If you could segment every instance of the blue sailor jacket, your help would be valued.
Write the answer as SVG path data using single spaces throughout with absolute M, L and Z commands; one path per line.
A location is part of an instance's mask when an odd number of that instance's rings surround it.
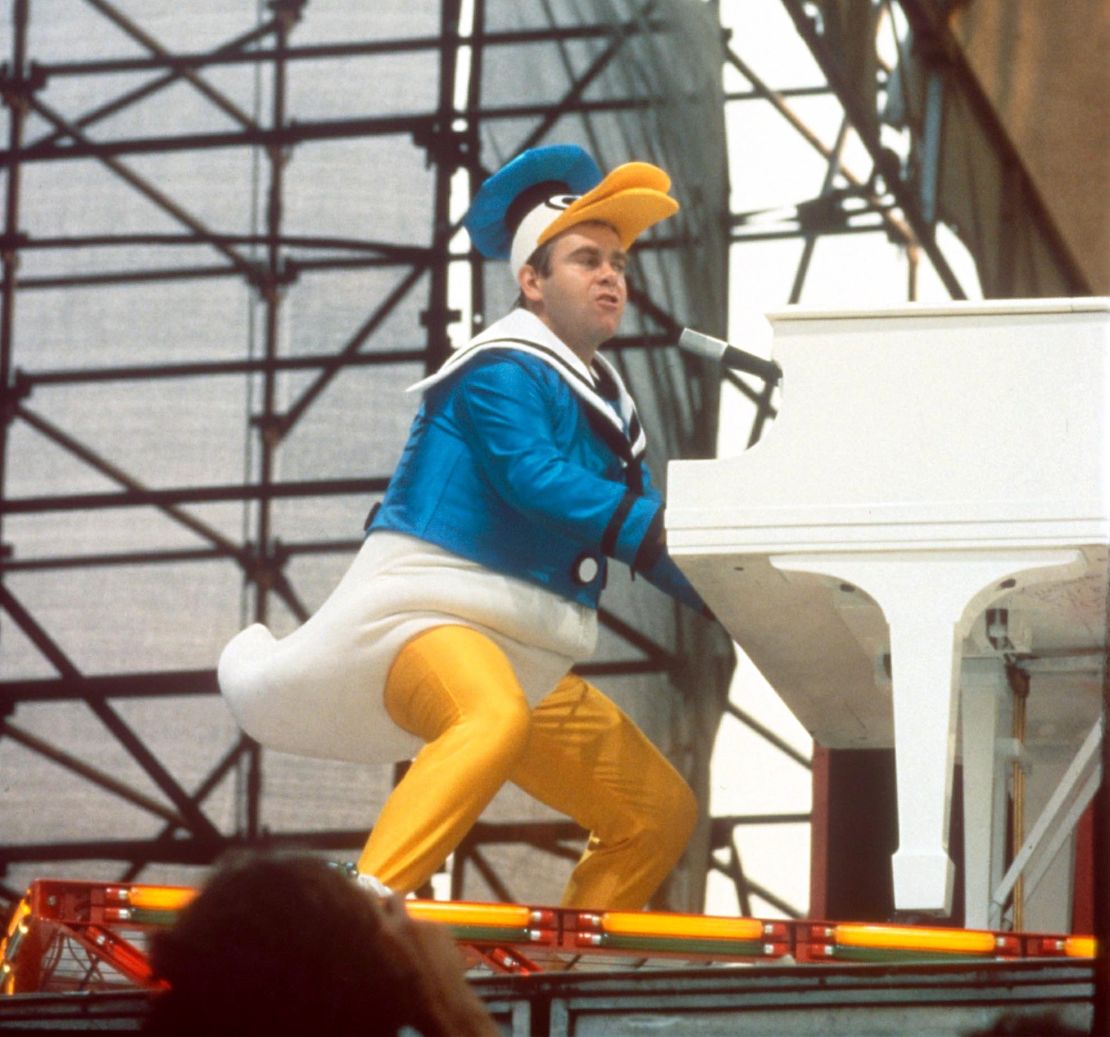
M 369 530 L 397 531 L 428 541 L 497 572 L 531 581 L 570 600 L 596 609 L 606 578 L 606 555 L 620 560 L 673 597 L 694 608 L 705 609 L 700 597 L 667 554 L 661 542 L 664 504 L 643 459 L 643 437 L 631 400 L 615 372 L 603 359 L 588 370 L 536 317 L 524 311 L 515 311 L 450 360 L 440 374 L 419 384 L 427 387 L 399 463 Z

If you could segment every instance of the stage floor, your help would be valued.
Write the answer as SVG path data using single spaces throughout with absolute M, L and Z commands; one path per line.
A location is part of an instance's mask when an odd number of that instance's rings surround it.
M 489 976 L 473 982 L 506 1037 L 612 1037 L 643 1033 L 671 1037 L 798 1037 L 815 1034 L 824 1037 L 959 1037 L 988 1030 L 1006 1015 L 1036 1016 L 1050 1011 L 1059 1023 L 1077 1033 L 1091 1033 L 1094 967 L 1092 962 L 1021 961 L 968 964 L 905 965 L 725 966 L 641 972 L 577 973 Z M 135 990 L 110 993 L 27 994 L 0 998 L 0 1032 L 138 1032 L 153 993 Z

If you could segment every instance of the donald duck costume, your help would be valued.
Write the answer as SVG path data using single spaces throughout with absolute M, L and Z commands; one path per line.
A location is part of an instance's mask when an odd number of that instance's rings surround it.
M 580 822 L 592 835 L 562 897 L 565 907 L 641 908 L 681 854 L 697 816 L 692 793 L 667 761 L 616 706 L 569 668 L 592 655 L 608 558 L 618 559 L 682 603 L 703 611 L 702 601 L 665 551 L 662 499 L 644 462 L 645 436 L 632 399 L 615 369 L 596 352 L 599 336 L 619 322 L 625 299 L 624 253 L 642 231 L 678 210 L 665 172 L 647 163 L 628 163 L 605 176 L 577 145 L 526 150 L 483 184 L 464 222 L 476 248 L 490 259 L 508 259 L 524 303 L 454 354 L 437 373 L 411 387 L 423 397 L 401 458 L 357 558 L 327 601 L 302 627 L 281 640 L 257 623 L 229 642 L 218 665 L 221 690 L 243 730 L 269 748 L 361 762 L 417 757 L 387 801 L 358 862 L 358 872 L 403 893 L 416 889 L 438 868 L 506 780 Z

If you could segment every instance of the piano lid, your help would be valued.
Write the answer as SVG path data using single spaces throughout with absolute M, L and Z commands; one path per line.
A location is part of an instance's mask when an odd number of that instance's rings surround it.
M 779 416 L 756 446 L 737 457 L 670 464 L 667 520 L 669 544 L 679 552 L 843 550 L 937 544 L 973 548 L 1013 542 L 1044 546 L 1107 542 L 1109 525 L 1107 403 L 1110 374 L 1110 298 L 929 305 L 870 311 L 816 311 L 792 307 L 768 315 L 774 330 L 773 354 L 783 371 Z
M 874 318 L 882 320 L 908 316 L 1008 317 L 1023 314 L 1103 313 L 1110 311 L 1110 297 L 1080 297 L 1076 298 L 1045 298 L 998 300 L 959 300 L 936 303 L 908 303 L 860 308 L 827 308 L 799 305 L 788 306 L 767 312 L 764 316 L 774 324 L 783 322 L 811 320 L 828 321 Z

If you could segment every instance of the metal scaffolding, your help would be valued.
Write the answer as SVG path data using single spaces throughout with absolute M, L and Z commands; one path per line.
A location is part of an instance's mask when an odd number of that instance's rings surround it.
M 204 774 L 190 782 L 178 775 L 120 709 L 130 701 L 163 701 L 171 712 L 187 697 L 211 697 L 217 691 L 212 667 L 90 673 L 75 660 L 76 650 L 16 588 L 45 575 L 117 568 L 218 564 L 235 568 L 248 592 L 247 619 L 273 623 L 277 603 L 299 623 L 312 612 L 292 571 L 299 561 L 348 556 L 360 546 L 357 537 L 290 540 L 281 536 L 276 511 L 281 502 L 343 497 L 371 499 L 384 490 L 389 473 L 292 479 L 280 474 L 283 446 L 299 433 L 314 405 L 346 373 L 363 368 L 436 368 L 451 349 L 449 330 L 462 316 L 449 288 L 453 268 L 469 267 L 471 330 L 481 326 L 490 288 L 479 256 L 451 244 L 458 231 L 457 177 L 465 176 L 468 194 L 504 157 L 556 134 L 588 135 L 600 159 L 642 134 L 612 118 L 639 119 L 652 99 L 615 89 L 635 73 L 635 59 L 622 69 L 623 56 L 651 36 L 675 31 L 676 11 L 649 14 L 650 3 L 598 4 L 586 15 L 550 7 L 535 24 L 490 26 L 492 4 L 437 3 L 435 34 L 296 43 L 315 5 L 296 0 L 273 1 L 257 24 L 204 51 L 174 51 L 115 2 L 87 0 L 87 9 L 120 31 L 142 53 L 80 60 L 37 60 L 29 39 L 32 4 L 21 0 L 10 9 L 11 49 L 0 86 L 8 113 L 1 371 L 5 407 L 0 456 L 17 463 L 11 429 L 30 430 L 99 476 L 107 487 L 78 493 L 59 485 L 34 495 L 17 495 L 4 485 L 5 557 L 0 602 L 8 621 L 53 673 L 13 675 L 8 664 L 0 687 L 3 740 L 115 797 L 118 810 L 155 818 L 156 830 L 143 837 L 121 838 L 111 822 L 92 840 L 49 830 L 42 839 L 5 841 L 0 856 L 4 869 L 115 860 L 128 880 L 153 865 L 208 865 L 234 846 L 298 846 L 343 853 L 364 841 L 365 827 L 280 827 L 266 822 L 267 753 L 239 734 Z M 259 314 L 246 357 L 158 361 L 156 350 L 123 363 L 43 366 L 17 340 L 17 303 L 32 293 L 143 286 L 156 293 L 168 282 L 189 282 L 199 295 L 218 280 L 247 285 Z M 38 396 L 53 389 L 164 384 L 202 394 L 219 379 L 247 379 L 251 385 L 248 475 L 242 482 L 157 486 L 35 406 Z M 386 138 L 422 154 L 433 175 L 427 244 L 297 232 L 288 226 L 286 169 L 293 151 L 324 143 Z M 619 360 L 634 381 L 641 366 L 681 398 L 648 400 L 649 411 L 684 414 L 663 450 L 711 442 L 712 423 L 699 426 L 691 417 L 714 399 L 714 378 L 694 365 L 637 355 L 672 348 L 680 320 L 705 319 L 715 304 L 690 303 L 683 286 L 667 284 L 667 266 L 693 242 L 660 238 L 650 243 L 633 299 L 641 332 L 613 343 Z M 292 108 L 290 82 L 306 64 L 419 54 L 433 58 L 438 84 L 434 110 L 303 119 Z M 93 161 L 164 215 L 147 230 L 43 235 L 26 230 L 21 211 L 21 177 L 27 169 Z M 260 225 L 245 233 L 213 224 L 139 167 L 143 157 L 244 150 L 259 161 Z M 290 296 L 305 278 L 366 269 L 389 270 L 396 278 L 337 349 L 314 353 L 283 348 L 283 321 Z M 59 514 L 75 522 L 92 513 L 130 514 L 152 508 L 188 535 L 186 545 L 91 552 L 23 549 L 11 521 Z M 563 857 L 578 855 L 565 844 L 582 836 L 570 823 L 526 822 L 480 824 L 456 856 L 451 892 L 462 896 L 469 865 L 501 896 L 510 892 L 485 855 L 492 844 L 523 841 Z M 483 94 L 483 63 L 508 49 L 546 47 L 562 51 L 557 100 L 523 96 L 515 103 L 491 104 Z M 602 624 L 625 648 L 582 669 L 592 675 L 667 677 L 679 666 L 670 635 L 648 634 L 607 608 Z M 170 123 L 156 133 L 111 135 L 97 129 L 172 87 L 184 84 L 220 113 L 219 128 L 196 130 Z M 87 708 L 142 772 L 133 780 L 120 776 L 101 745 L 75 751 L 21 722 L 23 710 Z M 138 75 L 142 82 L 90 106 L 64 111 L 43 99 L 46 84 Z M 266 68 L 270 81 L 252 110 L 216 84 L 220 68 Z M 377 334 L 420 291 L 419 326 L 405 333 L 417 349 L 378 343 Z M 239 538 L 203 516 L 205 506 L 235 504 L 250 518 Z M 47 253 L 67 257 L 67 271 L 19 275 L 20 260 Z M 213 820 L 212 794 L 234 782 L 234 823 Z M 144 248 L 159 258 L 106 269 L 99 256 Z M 688 226 L 715 222 L 724 242 L 723 210 L 689 204 Z M 461 101 L 460 54 L 469 63 Z M 28 138 L 29 117 L 47 129 Z M 177 249 L 195 262 L 165 261 Z M 490 125 L 507 125 L 510 146 Z M 682 636 L 705 641 L 704 629 Z
M 339 854 L 361 845 L 367 826 L 267 821 L 268 754 L 238 734 L 198 772 L 183 778 L 128 716 L 129 703 L 162 701 L 167 713 L 217 693 L 212 665 L 90 672 L 34 599 L 34 583 L 92 571 L 222 566 L 247 593 L 242 619 L 303 622 L 336 563 L 359 547 L 357 535 L 287 536 L 275 519 L 282 507 L 327 501 L 369 501 L 384 490 L 389 470 L 332 471 L 303 462 L 301 478 L 283 474 L 282 458 L 335 387 L 355 371 L 383 377 L 382 394 L 410 369 L 430 370 L 508 299 L 500 276 L 459 243 L 458 194 L 469 196 L 488 172 L 526 146 L 557 139 L 581 140 L 609 165 L 632 157 L 657 158 L 674 174 L 686 221 L 642 246 L 631 297 L 635 330 L 612 345 L 659 435 L 654 458 L 708 455 L 714 450 L 718 374 L 676 355 L 673 342 L 684 323 L 724 336 L 730 251 L 787 238 L 801 248 L 787 301 L 803 301 L 817 242 L 844 234 L 876 234 L 905 247 L 911 300 L 922 252 L 955 298 L 965 293 L 933 231 L 967 199 L 945 163 L 956 105 L 980 119 L 976 133 L 1006 171 L 995 194 L 970 199 L 972 212 L 994 212 L 1021 199 L 1023 251 L 985 232 L 967 242 L 984 270 L 998 271 L 986 294 L 1028 291 L 1022 270 L 1035 270 L 1044 295 L 1084 288 L 1014 157 L 960 68 L 950 41 L 924 0 L 846 5 L 780 1 L 814 58 L 819 82 L 779 88 L 758 62 L 759 40 L 709 32 L 732 5 L 616 0 L 525 5 L 447 0 L 419 5 L 409 36 L 302 35 L 318 13 L 342 26 L 342 5 L 321 0 L 273 0 L 224 39 L 196 51 L 160 43 L 151 27 L 113 0 L 84 0 L 83 11 L 104 21 L 128 54 L 39 58 L 30 35 L 32 0 L 11 0 L 0 90 L 7 115 L 4 222 L 0 239 L 0 533 L 7 660 L 15 632 L 21 669 L 0 674 L 0 746 L 16 764 L 31 755 L 110 795 L 133 819 L 95 839 L 54 832 L 0 844 L 0 868 L 20 874 L 65 862 L 108 861 L 128 882 L 159 866 L 204 866 L 238 846 L 300 846 Z M 247 349 L 166 358 L 149 356 L 42 366 L 17 313 L 24 299 L 124 288 L 155 293 L 180 283 L 199 293 L 239 285 L 252 297 Z M 164 483 L 142 475 L 36 403 L 46 393 L 157 386 L 199 394 L 230 382 L 250 386 L 244 479 Z M 681 707 L 660 723 L 669 753 L 705 801 L 711 741 L 725 713 L 758 731 L 759 723 L 725 700 L 732 658 L 719 633 L 672 612 L 643 615 L 619 592 L 602 617 L 604 656 L 581 669 L 588 675 L 648 679 L 676 693 Z M 430 177 L 421 233 L 400 237 L 306 229 L 289 221 L 290 157 L 311 148 L 380 141 L 419 157 Z M 727 210 L 728 164 L 713 151 L 704 113 L 716 102 L 719 117 L 739 106 L 762 105 L 817 153 L 824 168 L 819 187 L 769 227 L 760 212 Z M 150 226 L 38 234 L 25 225 L 26 176 L 92 164 L 149 206 Z M 292 83 L 309 68 L 330 67 L 341 78 L 352 62 L 418 58 L 435 71 L 431 101 L 301 116 Z M 574 860 L 581 834 L 572 824 L 545 819 L 480 822 L 455 855 L 449 891 L 463 897 L 476 879 L 499 898 L 521 899 L 495 848 L 515 843 Z M 147 171 L 146 160 L 229 153 L 251 157 L 258 195 L 238 227 L 213 223 Z M 751 823 L 804 823 L 805 814 L 715 818 L 704 823 L 670 903 L 697 909 L 707 868 L 727 874 L 746 913 L 753 893 L 789 915 L 800 911 L 745 875 L 736 833 Z M 346 334 L 315 350 L 285 348 L 291 296 L 307 282 L 365 273 L 383 276 Z M 76 551 L 34 539 L 33 523 L 123 522 L 153 513 L 176 531 L 163 544 Z M 91 474 L 91 482 L 15 495 L 11 475 L 31 434 Z M 207 125 L 168 122 L 115 134 L 122 117 L 171 90 L 219 114 Z M 114 744 L 107 751 L 79 751 L 52 736 L 51 710 L 87 708 Z M 755 405 L 749 444 L 775 415 L 774 388 L 729 372 L 724 376 Z M 794 110 L 796 97 L 837 100 L 841 129 L 829 140 Z M 97 102 L 61 108 L 46 101 L 48 85 L 107 82 Z M 231 73 L 254 76 L 253 108 L 220 83 Z M 862 142 L 872 168 L 853 171 L 843 157 L 852 133 Z M 901 49 L 894 65 L 879 58 L 881 33 L 892 33 Z M 692 86 L 701 61 L 717 89 Z M 305 579 L 306 566 L 330 559 L 331 571 Z M 798 767 L 805 758 L 761 730 Z M 721 93 L 721 77 L 739 76 L 745 87 Z M 1027 253 L 1036 257 L 1016 272 L 1004 260 Z M 527 87 L 503 82 L 509 62 Z M 244 517 L 240 536 L 220 508 Z M 222 789 L 231 815 L 212 805 Z

